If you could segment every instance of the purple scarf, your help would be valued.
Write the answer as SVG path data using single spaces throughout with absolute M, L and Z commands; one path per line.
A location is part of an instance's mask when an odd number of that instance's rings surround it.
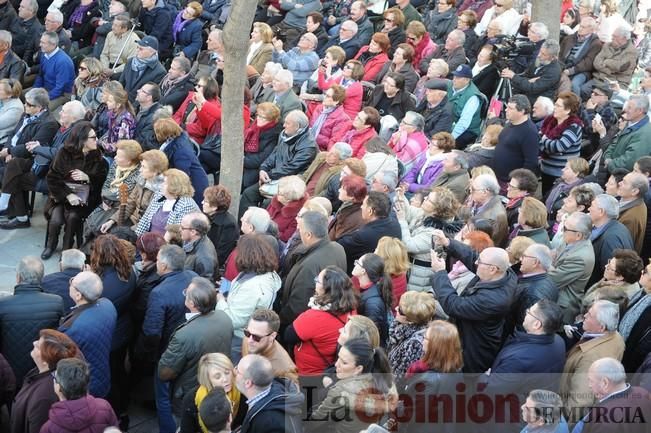
M 184 27 L 190 20 L 184 20 L 182 16 L 184 11 L 180 11 L 182 12 L 178 13 L 173 24 L 173 32 L 172 30 L 174 40 L 176 43 L 178 34 L 181 32 Z
M 73 27 L 74 25 L 78 25 L 82 23 L 83 18 L 86 13 L 97 4 L 95 0 L 88 5 L 79 5 L 73 12 L 69 20 L 69 27 Z

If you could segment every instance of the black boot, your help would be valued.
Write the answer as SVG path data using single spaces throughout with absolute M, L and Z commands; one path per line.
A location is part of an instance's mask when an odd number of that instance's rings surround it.
M 48 236 L 47 243 L 41 255 L 41 259 L 45 260 L 49 259 L 56 250 L 58 242 L 60 227 L 54 227 L 51 223 L 48 228 Z

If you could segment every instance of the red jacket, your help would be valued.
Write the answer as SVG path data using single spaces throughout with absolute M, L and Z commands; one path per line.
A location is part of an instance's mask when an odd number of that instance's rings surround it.
M 340 141 L 346 133 L 352 126 L 352 120 L 346 113 L 343 106 L 339 106 L 332 112 L 328 115 L 315 139 L 320 150 L 325 150 L 331 148 L 335 143 Z M 321 103 L 315 109 L 310 120 L 310 127 L 313 127 L 316 121 L 323 111 L 324 107 Z
M 362 79 L 364 81 L 374 81 L 379 72 L 380 72 L 386 63 L 389 62 L 389 56 L 385 53 L 381 53 L 376 55 L 367 62 L 364 66 L 365 73 Z M 362 54 L 368 51 L 369 46 L 367 45 L 360 48 L 354 59 L 358 59 Z
M 353 128 L 348 131 L 341 141 L 348 143 L 352 149 L 352 156 L 356 158 L 362 158 L 366 151 L 364 145 L 371 139 L 379 135 L 372 126 L 359 131 Z
M 423 37 L 417 46 L 413 46 L 415 53 L 412 62 L 415 70 L 419 71 L 421 61 L 426 58 L 432 54 L 437 50 L 437 46 L 431 39 L 429 33 L 425 33 Z
M 309 195 L 305 194 L 301 199 L 292 201 L 284 205 L 274 196 L 267 210 L 272 220 L 278 225 L 279 237 L 283 242 L 287 242 L 292 235 L 296 231 L 297 225 L 296 216 L 305 203 L 309 198 Z
M 346 98 L 343 104 L 344 110 L 352 120 L 362 109 L 363 89 L 362 83 L 357 81 L 350 84 L 346 88 Z M 343 77 L 340 73 L 330 79 L 326 80 L 324 75 L 320 70 L 318 73 L 318 87 L 324 92 L 334 84 L 341 84 Z

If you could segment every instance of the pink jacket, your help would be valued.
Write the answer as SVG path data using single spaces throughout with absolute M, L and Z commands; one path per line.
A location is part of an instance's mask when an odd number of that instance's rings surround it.
M 409 170 L 418 157 L 424 152 L 426 151 L 429 141 L 423 132 L 419 131 L 409 134 L 404 134 L 399 131 L 393 134 L 388 144 L 396 153 L 397 158 L 404 164 L 407 170 Z
M 320 150 L 326 150 L 332 147 L 336 142 L 340 141 L 353 124 L 350 118 L 344 110 L 343 106 L 339 106 L 332 112 L 328 115 L 315 139 Z M 310 128 L 312 128 L 324 109 L 323 105 L 319 104 L 315 109 L 310 120 Z
M 352 120 L 362 109 L 363 87 L 361 83 L 357 81 L 350 84 L 346 89 L 346 97 L 343 104 L 344 110 Z M 319 69 L 318 74 L 318 87 L 324 92 L 334 84 L 341 84 L 343 77 L 341 74 L 337 74 L 327 81 L 324 74 Z
M 364 145 L 371 139 L 379 135 L 372 126 L 359 131 L 353 128 L 348 131 L 341 141 L 348 143 L 352 149 L 352 157 L 358 158 L 362 158 L 366 152 Z

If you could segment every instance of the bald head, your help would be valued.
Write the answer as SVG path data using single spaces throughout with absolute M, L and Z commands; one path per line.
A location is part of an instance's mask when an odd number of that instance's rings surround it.
M 590 388 L 597 398 L 601 399 L 613 393 L 626 389 L 626 372 L 621 362 L 613 358 L 606 357 L 597 360 L 592 363 L 588 372 L 588 383 Z
M 477 266 L 476 273 L 481 281 L 491 281 L 501 279 L 509 268 L 510 264 L 508 253 L 504 249 L 492 247 L 483 250 L 480 254 L 479 258 L 476 262 Z

